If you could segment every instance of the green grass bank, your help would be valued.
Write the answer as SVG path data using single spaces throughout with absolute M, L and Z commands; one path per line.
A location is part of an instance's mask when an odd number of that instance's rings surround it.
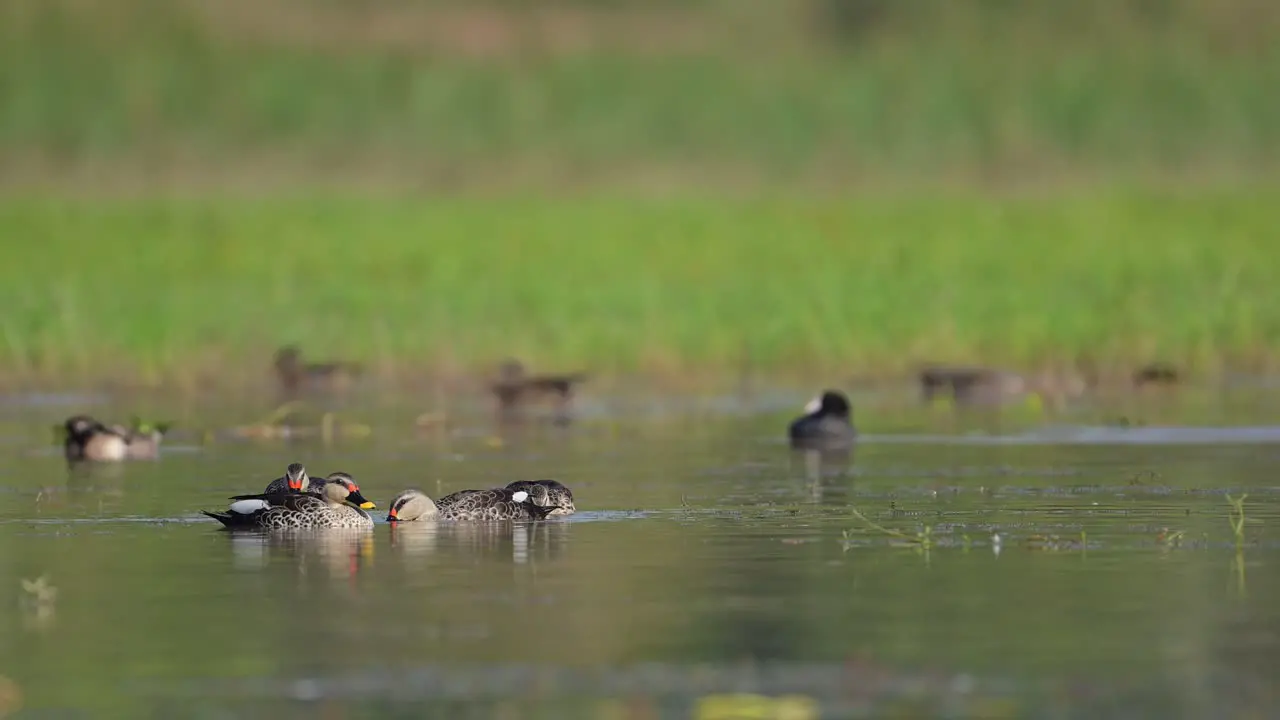
M 1280 5 L 1252 0 L 1058 0 L 925 2 L 916 0 L 706 0 L 682 3 L 633 0 L 529 2 L 200 0 L 3 0 L 0 8 L 0 184 L 85 189 L 97 194 L 181 187 L 258 189 L 283 185 L 483 189 L 770 187 L 929 184 L 1020 186 L 1048 182 L 1155 180 L 1188 184 L 1276 176 L 1280 142 Z
M 0 201 L 1 366 L 13 377 L 155 376 L 200 371 L 260 376 L 277 345 L 295 341 L 318 356 L 347 356 L 390 371 L 487 365 L 512 353 L 543 367 L 583 365 L 604 372 L 723 373 L 749 360 L 760 371 L 894 372 L 924 360 L 1003 362 L 1025 366 L 1086 356 L 1103 365 L 1162 358 L 1210 369 L 1233 363 L 1270 363 L 1280 354 L 1280 304 L 1274 302 L 1280 266 L 1275 261 L 1280 191 L 1180 194 L 1098 192 L 1045 198 L 945 196 L 840 200 L 622 199 L 239 199 L 104 201 L 36 199 Z

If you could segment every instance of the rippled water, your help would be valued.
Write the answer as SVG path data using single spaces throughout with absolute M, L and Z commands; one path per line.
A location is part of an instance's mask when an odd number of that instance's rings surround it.
M 416 430 L 401 407 L 359 412 L 374 434 L 333 443 L 234 440 L 195 431 L 193 416 L 223 428 L 238 414 L 185 408 L 180 432 L 160 460 L 70 472 L 48 441 L 48 425 L 69 413 L 66 407 L 15 404 L 4 409 L 0 489 L 0 592 L 11 611 L 0 618 L 0 715 L 21 706 L 18 717 L 396 717 L 613 718 L 1080 717 L 1260 717 L 1276 712 L 1275 667 L 1280 666 L 1280 446 L 1280 431 L 1265 424 L 1278 404 L 1251 392 L 1245 404 L 1203 403 L 1146 409 L 1142 427 L 1114 428 L 1103 423 L 1133 407 L 1093 408 L 1073 416 L 970 421 L 917 409 L 860 410 L 866 435 L 851 459 L 792 454 L 779 437 L 800 396 L 652 412 L 586 405 L 582 419 L 565 428 L 542 424 L 501 432 L 481 412 L 459 414 L 449 429 Z M 395 491 L 417 485 L 434 495 L 521 478 L 557 477 L 575 489 L 579 514 L 540 524 L 388 526 L 380 521 L 371 534 L 334 534 L 296 541 L 230 536 L 197 510 L 223 507 L 229 494 L 256 491 L 296 458 L 317 472 L 350 471 L 382 511 Z M 1247 493 L 1244 545 L 1237 551 L 1226 500 Z M 111 418 L 128 415 L 125 406 L 89 409 Z

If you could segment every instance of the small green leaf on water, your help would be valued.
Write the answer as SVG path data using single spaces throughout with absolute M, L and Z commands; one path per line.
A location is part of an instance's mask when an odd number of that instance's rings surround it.
M 1035 412 L 1042 412 L 1044 408 L 1044 402 L 1042 396 L 1037 392 L 1032 392 L 1026 396 L 1026 406 L 1031 410 Z

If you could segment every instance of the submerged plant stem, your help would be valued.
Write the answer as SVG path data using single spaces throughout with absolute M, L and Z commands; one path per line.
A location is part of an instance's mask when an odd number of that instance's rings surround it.
M 1244 507 L 1244 502 L 1247 498 L 1249 494 L 1245 493 L 1238 498 L 1232 498 L 1229 494 L 1225 495 L 1227 501 L 1230 507 L 1229 514 L 1229 522 L 1232 528 L 1237 547 L 1240 547 L 1244 541 L 1244 533 L 1243 531 L 1246 518 Z

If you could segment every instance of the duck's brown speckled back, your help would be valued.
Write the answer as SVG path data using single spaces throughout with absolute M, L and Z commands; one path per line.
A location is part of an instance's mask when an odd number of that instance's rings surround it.
M 576 513 L 576 508 L 572 492 L 564 485 L 555 480 L 546 479 L 531 481 L 523 480 L 509 483 L 506 488 L 514 492 L 524 491 L 529 493 L 531 502 L 538 506 L 550 508 L 550 515 L 566 515 Z
M 550 513 L 549 509 L 535 504 L 530 500 L 527 491 L 514 491 L 507 488 L 495 488 L 487 490 L 464 490 L 448 495 L 436 502 L 440 519 L 473 521 L 496 520 L 543 519 Z M 524 500 L 517 499 L 517 493 L 524 493 Z

